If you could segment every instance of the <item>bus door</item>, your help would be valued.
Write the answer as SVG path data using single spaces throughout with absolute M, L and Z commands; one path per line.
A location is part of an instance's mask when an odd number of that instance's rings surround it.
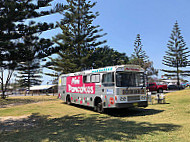
M 114 72 L 109 72 L 111 73 L 104 73 L 102 76 L 102 84 L 103 88 L 102 91 L 102 95 L 105 96 L 105 102 L 107 107 L 114 107 L 115 103 L 115 83 L 114 76 Z

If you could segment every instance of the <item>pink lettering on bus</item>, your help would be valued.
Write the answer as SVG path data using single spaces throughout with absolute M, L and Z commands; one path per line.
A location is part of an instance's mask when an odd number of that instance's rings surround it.
M 72 93 L 88 94 L 95 94 L 95 83 L 83 83 L 83 79 L 82 75 L 80 76 L 67 77 L 66 91 Z

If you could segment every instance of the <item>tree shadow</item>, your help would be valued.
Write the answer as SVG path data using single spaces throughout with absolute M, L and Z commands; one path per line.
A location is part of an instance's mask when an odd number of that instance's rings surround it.
M 130 117 L 141 116 L 152 115 L 163 112 L 164 110 L 147 109 L 142 108 L 130 108 L 126 109 L 111 109 L 106 111 L 106 114 L 110 115 L 108 116 L 119 117 Z
M 104 113 L 105 114 L 110 115 L 108 116 L 119 117 L 130 117 L 141 116 L 152 115 L 163 112 L 164 110 L 147 109 L 143 108 L 140 108 L 136 107 L 138 108 L 126 108 L 120 109 L 114 108 L 106 109 Z M 76 104 L 71 104 L 71 106 L 76 107 L 82 109 L 93 111 L 95 110 L 92 107 L 84 106 Z
M 6 129 L 0 132 L 0 137 L 1 141 L 37 141 L 35 142 L 42 141 L 101 141 L 108 140 L 119 141 L 123 140 L 125 141 L 139 139 L 137 138 L 146 134 L 152 134 L 150 135 L 156 134 L 160 132 L 167 132 L 174 131 L 180 127 L 179 125 L 167 124 L 154 124 L 147 122 L 143 122 L 127 121 L 103 115 L 98 114 L 94 114 L 89 116 L 82 114 L 70 116 L 63 116 L 65 117 L 51 119 L 46 116 L 41 116 L 38 114 L 32 114 L 31 116 L 18 123 L 26 123 L 21 127 L 15 128 L 10 131 L 6 131 Z M 6 127 L 6 123 L 1 123 L 1 127 Z M 28 123 L 32 125 L 30 127 L 26 127 Z M 17 122 L 14 122 L 11 124 L 16 125 Z

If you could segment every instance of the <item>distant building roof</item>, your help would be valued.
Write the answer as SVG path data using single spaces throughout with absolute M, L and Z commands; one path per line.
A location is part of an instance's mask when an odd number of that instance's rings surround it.
M 177 83 L 177 80 L 161 80 L 164 82 L 173 83 Z M 178 80 L 181 82 L 182 82 L 182 80 Z
M 52 87 L 57 86 L 55 85 L 41 85 L 37 86 L 34 86 L 30 87 L 30 90 L 46 90 Z
M 170 79 L 168 80 L 161 80 L 164 82 L 168 84 L 169 85 L 177 85 L 177 81 L 178 82 L 176 79 Z M 181 81 L 180 79 L 179 82 L 181 85 L 183 83 L 182 79 Z

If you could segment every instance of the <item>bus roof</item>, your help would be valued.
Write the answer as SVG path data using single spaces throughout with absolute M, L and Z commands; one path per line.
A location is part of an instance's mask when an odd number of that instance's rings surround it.
M 133 65 L 129 64 L 131 65 L 123 65 L 109 66 L 101 68 L 88 70 L 83 71 L 79 72 L 71 73 L 67 74 L 63 74 L 60 76 L 73 76 L 82 75 L 94 73 L 98 73 L 113 72 L 119 71 L 134 72 L 144 72 L 144 69 L 142 68 L 138 65 Z

